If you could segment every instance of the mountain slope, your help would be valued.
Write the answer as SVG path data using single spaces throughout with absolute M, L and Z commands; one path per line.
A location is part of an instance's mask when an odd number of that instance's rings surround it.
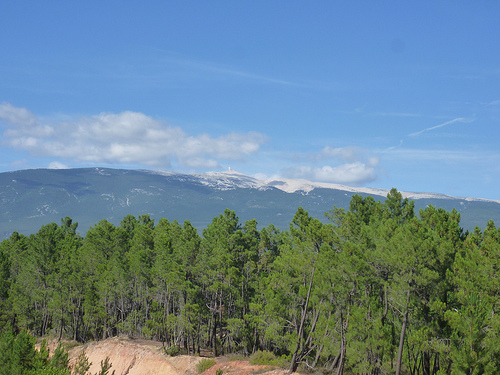
M 202 229 L 227 208 L 234 210 L 242 222 L 256 218 L 260 227 L 272 224 L 286 230 L 298 207 L 302 206 L 313 216 L 323 220 L 324 214 L 335 206 L 347 208 L 353 194 L 371 195 L 378 200 L 384 200 L 387 190 L 364 188 L 353 188 L 340 185 L 316 183 L 303 180 L 291 180 L 281 179 L 261 180 L 235 172 L 213 172 L 195 175 L 138 170 L 128 170 L 96 168 L 58 170 L 40 169 L 0 173 L 0 238 L 6 238 L 14 231 L 26 234 L 37 232 L 43 224 L 58 222 L 67 215 L 79 223 L 79 232 L 84 233 L 101 219 L 106 219 L 117 226 L 126 214 L 134 215 L 149 214 L 157 220 L 163 217 L 181 222 L 188 220 L 197 228 Z M 455 208 L 462 213 L 462 227 L 472 229 L 477 225 L 484 228 L 490 218 L 500 223 L 500 202 L 467 198 L 458 198 L 437 194 L 403 192 L 403 195 L 415 200 L 417 210 L 430 204 L 449 210 Z

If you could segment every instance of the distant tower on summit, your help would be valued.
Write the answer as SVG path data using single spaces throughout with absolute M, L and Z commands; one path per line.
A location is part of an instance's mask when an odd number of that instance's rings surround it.
M 231 167 L 229 165 L 228 170 L 229 171 L 231 171 Z

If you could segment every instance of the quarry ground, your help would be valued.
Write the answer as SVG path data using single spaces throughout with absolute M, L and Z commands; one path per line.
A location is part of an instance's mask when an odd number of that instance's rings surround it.
M 171 357 L 164 353 L 161 343 L 155 341 L 139 339 L 133 339 L 126 337 L 116 337 L 105 340 L 76 346 L 69 349 L 69 357 L 71 367 L 75 362 L 77 357 L 84 350 L 92 365 L 89 371 L 93 374 L 98 373 L 101 361 L 109 357 L 112 367 L 110 373 L 115 370 L 115 375 L 198 375 L 196 364 L 205 357 L 182 355 Z M 215 375 L 218 369 L 222 370 L 223 374 L 239 375 L 256 374 L 288 375 L 288 370 L 277 368 L 272 366 L 252 365 L 246 360 L 231 360 L 227 357 L 215 358 L 216 364 L 202 374 L 205 375 Z M 52 353 L 57 344 L 53 341 L 48 344 Z

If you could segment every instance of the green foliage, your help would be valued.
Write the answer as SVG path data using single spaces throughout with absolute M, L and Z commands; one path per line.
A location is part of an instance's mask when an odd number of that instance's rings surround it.
M 176 356 L 180 354 L 181 353 L 181 349 L 179 345 L 172 345 L 166 349 L 166 353 L 170 356 Z
M 266 351 L 257 351 L 250 356 L 250 363 L 253 365 L 268 365 L 272 364 L 272 362 L 276 360 L 276 356 L 272 352 Z
M 265 366 L 274 366 L 284 368 L 288 367 L 290 364 L 290 358 L 284 355 L 277 357 L 274 353 L 264 350 L 258 350 L 250 356 L 250 364 L 254 365 Z
M 24 329 L 17 337 L 13 344 L 11 360 L 12 361 L 11 372 L 12 375 L 22 374 L 29 371 L 37 369 L 37 352 L 35 349 L 35 345 L 36 339 L 26 331 Z
M 456 256 L 456 260 L 452 270 L 449 274 L 457 289 L 454 302 L 458 307 L 445 312 L 445 316 L 452 330 L 452 347 L 451 356 L 453 374 L 467 373 L 474 374 L 492 374 L 500 372 L 500 341 L 496 333 L 500 327 L 498 317 L 500 297 L 498 278 L 498 272 L 500 264 L 500 238 L 499 231 L 495 228 L 494 223 L 490 221 L 484 233 L 477 230 L 466 238 L 462 251 Z
M 47 368 L 40 369 L 27 373 L 27 375 L 71 375 L 70 369 L 60 368 L 47 367 Z
M 112 365 L 110 362 L 109 357 L 106 357 L 105 360 L 101 361 L 101 366 L 100 370 L 96 375 L 114 375 L 115 373 L 115 371 L 114 371 L 110 374 L 109 374 L 110 368 L 111 370 Z
M 125 217 L 118 228 L 104 219 L 92 227 L 83 239 L 76 232 L 76 225 L 69 217 L 43 227 L 29 238 L 16 234 L 0 244 L 0 331 L 0 374 L 66 373 L 68 365 L 67 354 L 60 345 L 51 357 L 44 341 L 38 351 L 34 350 L 35 338 L 49 334 L 81 341 L 102 339 L 115 335 L 151 338 L 161 341 L 169 355 L 179 354 L 181 347 L 192 355 L 208 349 L 216 356 L 238 352 L 251 357 L 252 363 L 285 367 L 292 371 L 301 368 L 347 373 L 379 374 L 396 372 L 417 374 L 444 373 L 464 374 L 473 373 L 496 374 L 500 368 L 500 276 L 500 231 L 491 220 L 485 230 L 464 234 L 460 226 L 460 215 L 430 206 L 420 211 L 420 217 L 415 216 L 413 203 L 393 189 L 383 203 L 368 197 L 354 196 L 348 210 L 334 208 L 326 215 L 332 222 L 324 224 L 301 207 L 297 210 L 287 231 L 279 231 L 272 225 L 259 230 L 255 219 L 241 224 L 234 211 L 226 210 L 214 219 L 201 236 L 191 224 L 161 219 L 156 223 L 147 215 Z M 83 352 L 73 368 L 73 375 L 88 375 L 90 365 Z M 100 375 L 109 374 L 111 366 L 108 359 L 101 363 Z M 205 359 L 199 366 L 211 366 L 216 361 Z
M 287 356 L 283 355 L 281 357 L 277 357 L 274 353 L 267 351 L 262 351 L 258 350 L 250 356 L 249 360 L 252 365 L 264 365 L 275 366 L 279 367 L 284 368 L 288 367 L 290 363 L 290 359 Z
M 49 361 L 49 366 L 53 367 L 54 368 L 66 368 L 69 366 L 68 353 L 65 349 L 61 343 L 60 343 L 55 350 L 52 356 Z
M 92 364 L 93 363 L 89 362 L 88 358 L 85 353 L 85 351 L 82 351 L 77 358 L 77 359 L 73 368 L 72 375 L 87 375 L 88 372 Z
M 68 365 L 68 354 L 60 344 L 52 355 L 49 359 L 49 352 L 47 348 L 45 339 L 42 342 L 39 350 L 35 350 L 35 345 L 36 339 L 25 330 L 23 330 L 16 337 L 12 332 L 8 331 L 3 333 L 0 339 L 0 375 L 70 375 L 70 371 Z
M 204 372 L 216 364 L 216 361 L 212 359 L 206 358 L 205 358 L 200 361 L 196 365 L 198 373 L 200 374 Z
M 14 373 L 13 366 L 13 351 L 15 339 L 16 339 L 13 333 L 10 330 L 3 333 L 0 338 L 0 375 L 9 375 Z

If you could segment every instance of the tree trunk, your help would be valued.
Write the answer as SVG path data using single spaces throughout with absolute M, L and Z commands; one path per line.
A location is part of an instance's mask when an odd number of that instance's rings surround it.
M 299 341 L 297 347 L 294 352 L 292 358 L 290 367 L 289 372 L 292 373 L 296 371 L 298 367 L 299 358 L 299 353 L 301 353 L 303 349 L 303 340 L 304 326 L 310 297 L 312 288 L 315 271 L 315 267 L 314 265 L 309 283 L 308 290 L 305 303 L 302 310 L 301 319 L 299 327 L 298 337 Z
M 214 313 L 214 318 L 213 335 L 212 333 L 213 339 L 213 349 L 214 357 L 216 357 L 218 356 L 217 345 L 217 313 Z
M 317 351 L 314 362 L 313 363 L 312 367 L 315 368 L 320 357 L 323 350 L 324 346 L 325 345 L 321 344 Z
M 62 338 L 62 335 L 64 323 L 64 317 L 62 309 L 61 308 L 61 313 L 62 317 L 61 315 L 60 325 L 60 329 L 58 338 L 57 342 L 60 342 Z
M 80 320 L 79 313 L 76 317 L 75 322 L 74 334 L 74 338 L 72 338 L 76 341 L 78 340 L 78 336 L 79 324 Z
M 405 334 L 408 318 L 409 305 L 410 295 L 410 291 L 408 288 L 407 293 L 407 298 L 406 305 L 403 322 L 401 330 L 399 345 L 397 360 L 397 363 L 395 375 L 400 375 L 402 362 L 402 356 L 404 344 Z
M 213 329 L 212 325 L 213 317 L 213 313 L 212 312 L 212 317 L 210 320 L 209 318 L 208 327 L 208 339 L 209 340 L 205 341 L 205 346 L 210 347 L 213 345 Z
M 434 364 L 432 373 L 433 375 L 437 373 L 438 372 L 440 367 L 439 364 L 439 353 L 436 353 L 435 356 Z
M 430 353 L 426 351 L 425 350 L 422 354 L 422 374 L 425 375 L 430 375 L 430 366 L 431 368 L 430 359 Z
M 330 366 L 329 367 L 329 371 L 333 372 L 333 371 L 335 368 L 340 358 L 342 351 L 342 347 L 338 354 L 334 359 Z
M 258 349 L 259 343 L 259 339 L 257 327 L 254 327 L 254 341 L 252 349 L 252 354 L 255 353 Z
M 341 311 L 341 346 L 339 362 L 337 371 L 337 375 L 342 375 L 343 373 L 343 369 L 345 364 L 346 344 L 346 334 L 345 334 L 348 326 L 349 320 L 349 315 L 350 313 L 348 308 L 347 315 L 345 324 L 344 326 L 343 318 L 343 314 Z
M 223 304 L 222 299 L 222 293 L 219 302 L 219 307 L 218 311 L 219 315 L 219 334 L 221 345 L 220 350 L 219 350 L 221 355 L 224 355 L 224 344 L 223 337 L 224 339 L 223 325 L 223 321 L 222 308 Z
M 381 321 L 382 325 L 385 325 L 385 321 L 388 313 L 388 300 L 387 285 L 385 285 L 384 288 L 384 310 L 383 315 Z

